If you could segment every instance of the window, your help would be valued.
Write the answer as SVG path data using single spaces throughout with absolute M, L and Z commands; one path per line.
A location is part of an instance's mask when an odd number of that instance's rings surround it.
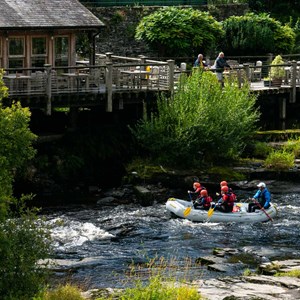
M 9 68 L 22 68 L 24 67 L 25 47 L 25 42 L 24 37 L 12 37 L 8 39 L 8 48 L 9 64 Z
M 32 37 L 31 54 L 31 63 L 32 67 L 43 67 L 46 62 L 47 56 L 47 48 L 46 37 Z
M 55 40 L 54 49 L 55 47 L 55 66 L 68 66 L 69 64 L 69 38 L 67 37 L 56 37 Z

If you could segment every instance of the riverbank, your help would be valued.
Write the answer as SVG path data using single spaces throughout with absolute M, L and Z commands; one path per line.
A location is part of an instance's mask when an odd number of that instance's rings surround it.
M 209 269 L 221 274 L 212 279 L 201 279 L 190 282 L 182 283 L 181 284 L 196 288 L 201 295 L 207 300 L 275 300 L 281 299 L 288 300 L 295 300 L 300 299 L 300 259 L 277 261 L 270 262 L 261 264 L 258 268 L 259 274 L 252 273 L 247 275 L 237 276 L 227 276 L 229 270 L 236 267 L 241 268 L 243 264 L 242 261 L 228 262 L 233 256 L 238 254 L 238 251 L 234 249 L 224 249 L 224 251 L 220 251 L 218 256 L 214 256 L 199 258 L 203 264 L 206 264 Z M 101 296 L 113 295 L 114 289 L 94 289 L 81 293 L 87 299 L 94 300 Z M 290 272 L 294 272 L 299 277 L 293 277 L 289 276 Z M 281 276 L 274 276 L 277 272 Z M 225 254 L 229 255 L 229 260 Z

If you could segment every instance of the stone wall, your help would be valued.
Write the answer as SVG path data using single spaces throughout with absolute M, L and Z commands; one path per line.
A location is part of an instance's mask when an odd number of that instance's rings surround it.
M 157 57 L 157 53 L 151 50 L 142 42 L 134 40 L 135 29 L 141 18 L 159 9 L 159 7 L 136 6 L 136 7 L 96 7 L 89 8 L 106 26 L 99 35 L 96 40 L 96 53 L 102 53 L 111 52 L 115 55 L 134 57 L 141 55 L 145 55 L 149 57 Z M 221 20 L 233 15 L 243 15 L 248 9 L 248 5 L 223 5 L 221 6 L 200 6 L 196 9 L 207 11 L 208 10 L 217 20 Z

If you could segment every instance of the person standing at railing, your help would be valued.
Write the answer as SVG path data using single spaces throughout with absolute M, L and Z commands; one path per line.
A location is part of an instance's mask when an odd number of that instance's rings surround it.
M 198 56 L 194 63 L 194 67 L 202 67 L 200 68 L 206 67 L 208 66 L 204 60 L 203 61 L 203 56 L 202 54 L 198 54 Z
M 224 70 L 228 68 L 229 69 L 231 68 L 229 64 L 227 62 L 224 56 L 224 53 L 222 52 L 221 51 L 215 61 L 215 63 L 213 67 L 215 69 L 218 80 L 223 88 L 224 84 L 223 77 L 223 74 Z

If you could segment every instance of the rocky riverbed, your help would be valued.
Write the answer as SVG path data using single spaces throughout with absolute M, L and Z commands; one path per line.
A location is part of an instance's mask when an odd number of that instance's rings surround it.
M 222 273 L 222 276 L 216 276 L 216 278 L 204 280 L 200 279 L 186 284 L 196 288 L 200 294 L 208 300 L 276 300 L 280 299 L 287 300 L 295 300 L 300 299 L 300 278 L 285 276 L 273 276 L 272 273 L 279 272 L 285 273 L 294 270 L 300 270 L 300 259 L 277 261 L 270 262 L 261 264 L 258 269 L 261 274 L 252 274 L 248 276 L 227 276 L 230 269 L 234 267 L 232 263 L 228 263 L 228 253 L 230 253 L 229 257 L 237 254 L 237 251 L 230 249 L 225 249 L 223 257 L 217 256 L 199 258 L 202 263 L 206 263 L 208 268 L 217 272 Z M 114 289 L 102 289 L 100 290 L 95 289 L 82 293 L 88 299 L 95 299 L 101 295 L 108 295 L 113 293 Z M 244 263 L 238 262 L 240 268 Z

